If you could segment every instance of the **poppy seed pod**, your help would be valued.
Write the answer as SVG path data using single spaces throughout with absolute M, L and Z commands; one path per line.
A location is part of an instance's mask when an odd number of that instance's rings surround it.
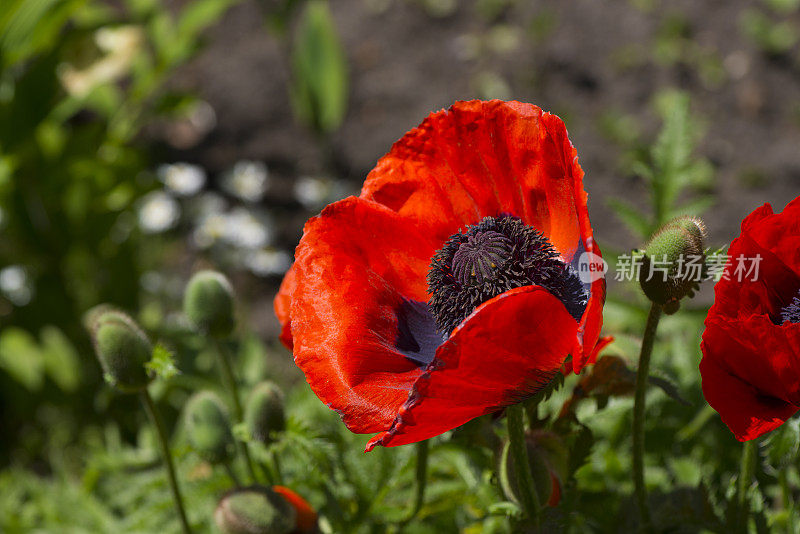
M 214 464 L 227 461 L 231 458 L 235 444 L 228 415 L 221 400 L 213 392 L 204 391 L 193 395 L 186 405 L 186 420 L 187 436 L 192 447 L 206 460 Z
M 236 488 L 223 495 L 218 504 L 214 513 L 214 520 L 219 530 L 225 534 L 288 534 L 296 528 L 297 514 L 294 507 L 283 497 L 269 488 L 257 486 L 242 488 Z
M 234 313 L 234 294 L 232 286 L 224 275 L 215 271 L 206 270 L 198 272 L 192 277 L 187 285 L 184 295 L 183 308 L 184 313 L 193 325 L 202 332 L 215 338 L 225 338 L 231 334 L 235 326 Z
M 266 381 L 256 385 L 249 397 L 245 407 L 244 420 L 248 431 L 253 439 L 265 444 L 273 442 L 273 433 L 285 431 L 285 421 L 283 401 L 283 394 L 276 384 Z
M 138 392 L 147 387 L 150 377 L 145 366 L 152 356 L 153 347 L 146 335 L 130 316 L 105 305 L 94 309 L 87 313 L 86 321 L 98 359 L 103 369 L 105 380 L 118 390 L 129 393 Z
M 700 219 L 692 217 L 680 217 L 667 223 L 653 235 L 644 250 L 640 282 L 643 291 L 650 300 L 658 304 L 666 305 L 665 310 L 677 311 L 678 301 L 687 296 L 693 296 L 706 274 L 704 243 L 706 235 L 705 225 Z

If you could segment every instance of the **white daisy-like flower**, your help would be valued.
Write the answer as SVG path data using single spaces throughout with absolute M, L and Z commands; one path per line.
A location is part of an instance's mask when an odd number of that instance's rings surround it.
M 312 210 L 325 204 L 331 190 L 331 184 L 330 180 L 307 176 L 303 176 L 296 180 L 294 184 L 294 194 L 296 199 L 307 209 Z
M 194 243 L 198 248 L 205 249 L 210 247 L 226 236 L 228 225 L 226 215 L 216 212 L 210 213 L 203 218 L 193 232 L 192 239 Z
M 225 240 L 234 246 L 246 249 L 257 249 L 268 245 L 272 239 L 272 231 L 267 217 L 263 214 L 257 216 L 247 209 L 239 207 L 232 210 L 226 217 L 226 221 Z
M 258 276 L 283 275 L 289 268 L 292 262 L 292 256 L 285 251 L 263 249 L 261 250 L 253 251 L 245 257 L 245 264 L 252 273 Z
M 237 197 L 248 202 L 256 202 L 262 199 L 269 185 L 269 173 L 266 165 L 262 162 L 250 161 L 240 161 L 224 176 L 221 184 L 224 190 Z
M 0 290 L 15 306 L 23 306 L 29 303 L 33 295 L 32 288 L 25 268 L 19 265 L 11 265 L 0 270 Z
M 178 163 L 160 165 L 157 170 L 157 175 L 170 191 L 181 196 L 191 196 L 199 192 L 206 182 L 206 173 L 201 167 L 188 163 L 178 162 Z
M 180 207 L 175 199 L 168 194 L 162 191 L 155 191 L 146 195 L 142 198 L 138 213 L 139 224 L 142 230 L 147 233 L 158 233 L 163 232 L 172 228 L 176 225 L 180 216 Z

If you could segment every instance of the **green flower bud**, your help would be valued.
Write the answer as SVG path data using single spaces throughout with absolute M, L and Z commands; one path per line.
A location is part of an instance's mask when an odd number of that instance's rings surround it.
M 296 512 L 289 502 L 274 491 L 268 488 L 259 486 L 252 486 L 245 488 L 238 488 L 230 491 L 221 498 L 214 513 L 214 520 L 219 530 L 224 534 L 287 534 L 296 528 Z
M 692 217 L 680 217 L 669 222 L 656 232 L 645 247 L 640 276 L 640 284 L 645 294 L 651 301 L 665 306 L 665 311 L 674 313 L 679 307 L 678 301 L 687 296 L 693 296 L 707 272 L 704 253 L 706 233 L 705 225 L 700 219 Z
M 266 381 L 260 383 L 252 390 L 245 407 L 244 420 L 247 429 L 253 439 L 265 444 L 271 443 L 274 439 L 274 434 L 285 430 L 285 421 L 283 399 L 283 395 L 278 386 L 271 382 Z
M 526 442 L 529 464 L 539 501 L 542 506 L 548 505 L 555 506 L 560 498 L 560 491 L 554 495 L 553 490 L 553 479 L 563 480 L 567 473 L 568 461 L 568 451 L 562 439 L 554 433 L 539 431 L 530 431 L 526 436 Z M 509 500 L 520 504 L 517 474 L 513 456 L 510 451 L 510 442 L 506 441 L 501 454 L 498 472 L 501 489 Z
M 510 442 L 507 441 L 504 446 L 500 461 L 499 478 L 501 489 L 508 499 L 518 504 L 521 503 L 518 484 L 517 473 L 514 463 L 514 459 L 510 451 Z M 528 447 L 528 458 L 539 502 L 542 505 L 548 502 L 552 493 L 552 484 L 547 466 L 543 458 L 539 455 L 530 447 Z
M 153 348 L 148 338 L 132 318 L 126 314 L 102 304 L 87 313 L 85 320 L 90 333 L 97 357 L 103 369 L 105 380 L 118 390 L 130 393 L 140 391 L 147 387 L 150 380 L 145 364 L 151 359 Z
M 228 414 L 223 404 L 215 393 L 208 391 L 203 391 L 192 396 L 188 402 L 185 409 L 187 436 L 191 445 L 204 459 L 213 464 L 225 462 L 231 459 L 234 451 L 235 443 Z
M 184 293 L 183 309 L 186 316 L 200 331 L 215 338 L 225 338 L 231 334 L 235 326 L 234 311 L 234 293 L 231 284 L 223 274 L 207 270 L 198 272 L 190 280 Z

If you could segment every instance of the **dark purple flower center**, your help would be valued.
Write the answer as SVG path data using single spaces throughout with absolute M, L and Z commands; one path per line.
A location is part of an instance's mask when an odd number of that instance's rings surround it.
M 790 303 L 785 307 L 781 310 L 781 316 L 782 322 L 788 321 L 792 323 L 800 323 L 800 292 L 798 292 L 798 296 L 795 296 L 791 303 Z
M 563 262 L 550 242 L 542 233 L 513 216 L 485 217 L 481 222 L 451 236 L 444 245 L 433 257 L 427 278 L 430 300 L 428 304 L 440 331 L 447 335 L 482 303 L 513 288 L 535 285 L 543 286 L 563 302 L 568 312 L 579 322 L 585 309 L 588 297 L 586 290 L 572 267 Z

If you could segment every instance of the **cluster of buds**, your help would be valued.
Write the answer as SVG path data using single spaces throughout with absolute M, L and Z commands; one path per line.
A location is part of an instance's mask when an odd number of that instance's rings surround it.
M 86 313 L 85 322 L 107 382 L 121 392 L 142 394 L 146 400 L 145 405 L 153 405 L 146 389 L 154 377 L 147 366 L 154 356 L 154 347 L 147 335 L 131 316 L 107 305 L 100 305 Z M 254 533 L 273 534 L 308 534 L 316 531 L 317 516 L 313 509 L 302 497 L 286 487 L 254 485 L 234 488 L 222 496 L 214 513 L 214 520 L 219 530 L 226 534 Z M 184 422 L 189 445 L 203 460 L 213 465 L 224 464 L 236 481 L 230 466 L 236 455 L 237 442 L 232 429 L 233 423 L 225 404 L 215 392 L 201 391 L 191 396 L 184 408 Z M 200 271 L 193 276 L 187 285 L 183 301 L 184 314 L 197 331 L 216 343 L 231 336 L 235 330 L 234 295 L 232 286 L 224 275 L 213 271 Z M 253 387 L 242 412 L 234 379 L 229 386 L 250 441 L 267 446 L 279 439 L 286 426 L 283 394 L 276 384 L 265 380 Z M 180 496 L 175 484 L 176 505 L 181 515 L 185 531 L 189 530 Z M 170 477 L 175 477 L 170 461 Z

